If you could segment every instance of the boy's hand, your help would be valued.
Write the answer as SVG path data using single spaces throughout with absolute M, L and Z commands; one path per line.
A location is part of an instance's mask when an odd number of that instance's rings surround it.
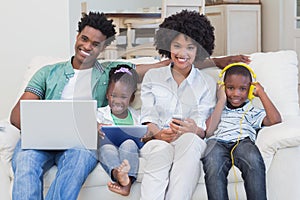
M 224 84 L 220 84 L 218 85 L 217 94 L 217 100 L 220 101 L 226 102 L 227 98 L 225 91 L 225 86 Z
M 262 93 L 265 93 L 263 86 L 258 82 L 253 82 L 255 83 L 251 83 L 255 86 L 255 91 L 254 89 L 253 93 L 256 97 L 260 97 Z

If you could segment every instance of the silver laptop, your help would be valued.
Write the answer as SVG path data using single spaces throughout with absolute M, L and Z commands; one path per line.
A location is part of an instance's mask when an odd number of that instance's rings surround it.
M 45 149 L 54 150 L 76 148 L 76 147 L 90 149 L 97 149 L 98 138 L 96 114 L 97 106 L 96 100 L 21 100 L 20 104 L 21 122 L 21 143 L 22 149 Z

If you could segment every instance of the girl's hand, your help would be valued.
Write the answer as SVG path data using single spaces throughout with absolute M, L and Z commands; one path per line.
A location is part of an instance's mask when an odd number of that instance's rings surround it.
M 99 135 L 103 140 L 105 136 L 105 135 L 104 131 L 103 133 L 101 129 L 102 127 L 103 126 L 110 126 L 113 124 L 107 124 L 97 123 L 98 136 Z

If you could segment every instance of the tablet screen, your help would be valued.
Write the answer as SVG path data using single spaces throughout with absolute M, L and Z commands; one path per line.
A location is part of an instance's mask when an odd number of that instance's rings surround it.
M 125 125 L 121 126 L 113 125 L 111 126 L 102 126 L 102 130 L 105 134 L 105 136 L 110 142 L 119 147 L 124 141 L 130 139 L 134 141 L 140 149 L 144 144 L 145 143 L 141 142 L 141 138 L 147 133 L 147 125 Z

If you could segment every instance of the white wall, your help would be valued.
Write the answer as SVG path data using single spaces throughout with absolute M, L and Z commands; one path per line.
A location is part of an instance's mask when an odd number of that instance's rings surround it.
M 74 54 L 74 50 L 75 40 L 78 32 L 78 23 L 82 16 L 81 15 L 81 2 L 83 2 L 86 0 L 69 0 L 69 28 L 70 42 L 69 44 L 70 48 L 70 52 L 72 56 Z
M 163 0 L 108 0 L 86 0 L 89 9 L 93 11 L 97 11 L 106 13 L 113 12 L 136 12 L 142 10 L 142 8 L 151 7 L 161 7 L 162 1 Z
M 294 0 L 261 0 L 262 6 L 262 48 L 264 52 L 271 51 L 275 51 L 285 49 L 289 49 L 294 50 L 297 52 L 299 63 L 300 63 L 300 29 L 296 27 L 296 16 L 297 2 Z M 298 72 L 299 88 L 299 94 L 300 92 L 300 73 Z M 300 72 L 300 65 L 298 63 L 299 72 Z
M 11 109 L 14 105 L 22 83 L 25 70 L 31 59 L 35 56 L 69 57 L 70 53 L 69 12 L 69 0 L 50 0 L 46 1 L 34 0 L 29 0 L 23 1 L 17 0 L 1 1 L 0 12 L 0 24 L 1 30 L 0 35 L 1 41 L 0 56 L 1 60 L 0 87 L 0 119 L 8 117 Z
M 6 1 L 0 0 L 0 24 L 1 30 L 0 35 L 1 41 L 0 56 L 1 60 L 0 87 L 0 119 L 9 117 L 10 112 L 19 97 L 25 71 L 32 58 L 36 56 L 47 56 L 63 58 L 69 58 L 74 52 L 74 43 L 78 28 L 77 28 L 81 15 L 81 3 L 85 0 L 28 0 L 24 1 L 16 0 L 12 0 Z M 103 0 L 97 0 L 95 4 L 100 6 L 96 10 L 108 12 L 109 7 L 115 8 L 121 3 L 126 1 L 120 0 L 114 0 L 114 2 Z M 143 0 L 144 3 L 149 1 Z M 136 3 L 136 6 L 141 5 Z M 158 2 L 161 0 L 154 0 Z M 139 2 L 141 0 L 135 0 Z M 102 7 L 107 9 L 101 9 Z

